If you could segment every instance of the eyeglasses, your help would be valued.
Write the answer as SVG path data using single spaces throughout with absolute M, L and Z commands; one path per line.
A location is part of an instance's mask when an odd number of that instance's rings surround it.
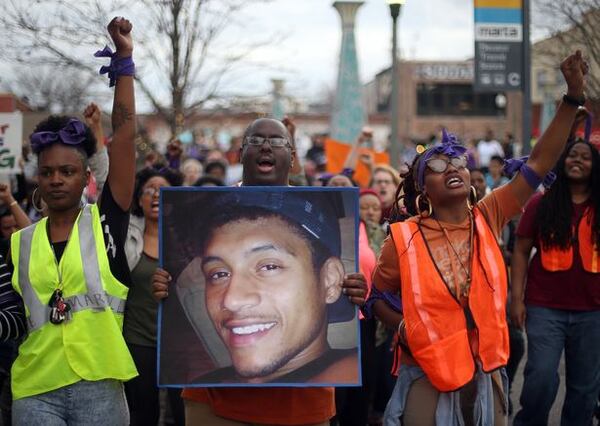
M 288 139 L 281 137 L 269 137 L 253 136 L 249 136 L 245 138 L 245 143 L 249 145 L 256 146 L 262 146 L 267 141 L 271 147 L 279 147 L 290 146 Z
M 460 156 L 458 157 L 453 157 L 449 159 L 437 158 L 429 159 L 426 163 L 430 170 L 436 173 L 441 173 L 445 172 L 450 164 L 457 169 L 461 169 L 467 166 L 467 156 Z
M 143 189 L 142 191 L 142 195 L 145 196 L 152 197 L 160 193 L 160 189 L 165 186 L 160 186 L 162 187 L 148 187 Z

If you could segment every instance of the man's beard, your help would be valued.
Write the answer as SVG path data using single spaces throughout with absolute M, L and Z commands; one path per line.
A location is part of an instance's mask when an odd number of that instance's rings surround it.
M 319 321 L 315 321 L 313 329 L 306 336 L 296 347 L 289 348 L 284 352 L 273 357 L 269 363 L 265 365 L 252 367 L 244 370 L 239 370 L 234 364 L 237 374 L 246 379 L 251 379 L 264 377 L 272 374 L 288 363 L 307 347 L 318 337 L 321 325 Z

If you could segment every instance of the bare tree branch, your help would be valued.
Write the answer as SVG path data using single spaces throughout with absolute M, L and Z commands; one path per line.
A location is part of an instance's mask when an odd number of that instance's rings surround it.
M 539 52 L 556 61 L 577 48 L 582 49 L 592 69 L 587 78 L 587 92 L 589 97 L 600 100 L 600 34 L 598 30 L 600 23 L 600 0 L 538 0 L 536 6 L 539 12 L 536 24 L 552 37 L 551 42 L 544 43 Z
M 136 40 L 137 88 L 175 133 L 183 118 L 188 117 L 206 101 L 220 96 L 225 81 L 239 67 L 249 64 L 251 55 L 259 49 L 274 41 L 273 37 L 265 36 L 263 41 L 252 43 L 240 36 L 235 46 L 225 46 L 223 38 L 228 31 L 242 32 L 244 24 L 243 10 L 257 3 L 266 3 L 272 0 L 79 0 L 4 0 L 5 9 L 0 16 L 0 58 L 24 69 L 37 65 L 74 68 L 83 73 L 82 82 L 94 77 L 97 82 L 97 70 L 101 63 L 90 55 L 107 41 L 105 27 L 116 10 L 135 16 L 134 28 Z M 47 96 L 59 97 L 55 91 L 47 91 Z

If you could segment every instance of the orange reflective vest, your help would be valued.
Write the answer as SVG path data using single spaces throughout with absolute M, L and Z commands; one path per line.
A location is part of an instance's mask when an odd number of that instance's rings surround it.
M 506 365 L 509 354 L 509 338 L 506 320 L 507 276 L 502 254 L 495 237 L 481 213 L 475 207 L 474 212 L 475 233 L 473 258 L 471 268 L 472 277 L 468 305 L 477 332 L 478 354 L 473 354 L 469 340 L 466 311 L 457 298 L 452 295 L 437 268 L 418 224 L 411 222 L 396 223 L 391 225 L 391 231 L 398 255 L 401 280 L 401 293 L 407 340 L 411 353 L 434 387 L 443 392 L 454 391 L 471 381 L 476 371 L 475 358 L 479 359 L 484 371 L 489 372 Z
M 588 207 L 584 212 L 577 226 L 577 240 L 579 247 L 579 252 L 581 259 L 583 268 L 588 272 L 595 273 L 599 273 L 600 269 L 598 259 L 600 253 L 593 237 L 592 226 L 594 216 L 592 209 Z M 542 266 L 548 271 L 552 272 L 569 270 L 572 266 L 573 262 L 573 246 L 569 245 L 565 250 L 558 247 L 545 247 L 542 245 L 540 249 Z

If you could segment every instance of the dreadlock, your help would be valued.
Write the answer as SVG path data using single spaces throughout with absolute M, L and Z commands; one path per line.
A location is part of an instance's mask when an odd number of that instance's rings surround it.
M 564 250 L 570 246 L 572 239 L 572 221 L 573 209 L 571 196 L 570 183 L 565 170 L 565 161 L 574 146 L 580 143 L 586 144 L 591 148 L 592 168 L 589 184 L 591 193 L 590 197 L 594 211 L 592 228 L 593 232 L 592 240 L 600 248 L 600 154 L 595 147 L 584 141 L 578 140 L 566 147 L 558 161 L 555 170 L 557 178 L 550 188 L 542 198 L 536 213 L 536 221 L 539 225 L 540 239 L 544 247 L 556 247 Z
M 416 197 L 422 193 L 417 189 L 416 176 L 416 171 L 418 166 L 418 162 L 422 154 L 418 154 L 408 168 L 408 171 L 401 175 L 402 180 L 396 189 L 395 200 L 390 215 L 389 222 L 393 223 L 405 220 L 408 216 L 399 210 L 400 201 L 403 201 L 404 206 L 409 216 L 413 216 L 417 215 L 419 210 L 416 205 Z
M 405 220 L 409 217 L 418 215 L 421 210 L 428 208 L 424 201 L 422 196 L 419 200 L 419 206 L 417 206 L 417 197 L 424 193 L 418 189 L 416 178 L 419 161 L 423 153 L 415 157 L 407 172 L 401 175 L 403 179 L 397 189 L 394 203 L 390 217 L 390 224 Z M 479 239 L 478 232 L 474 228 L 474 239 L 473 243 L 478 249 L 475 257 L 484 273 L 487 286 L 494 291 L 494 287 L 491 283 L 491 280 L 485 267 L 482 262 L 483 255 L 480 250 L 482 245 Z M 403 201 L 408 215 L 402 213 L 398 206 L 400 201 Z M 416 233 L 414 233 L 406 246 L 410 245 Z M 473 220 L 473 227 L 477 226 Z

